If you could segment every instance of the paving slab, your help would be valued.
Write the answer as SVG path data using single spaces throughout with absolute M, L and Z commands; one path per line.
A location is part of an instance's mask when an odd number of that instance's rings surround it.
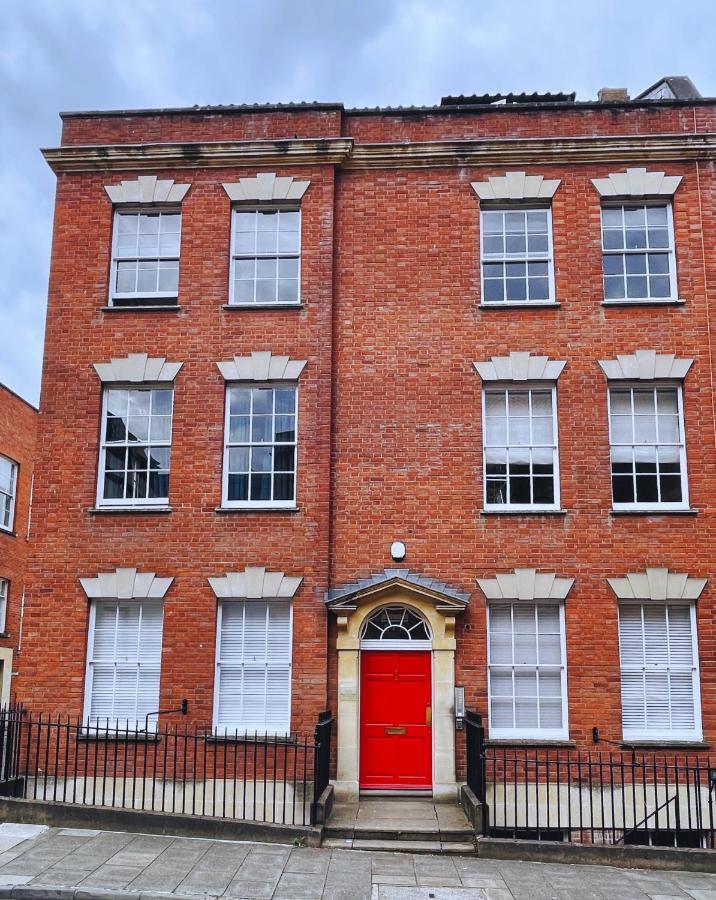
M 306 874 L 325 875 L 327 873 L 331 855 L 322 849 L 308 848 L 301 848 L 292 851 L 284 868 L 285 873 Z
M 379 900 L 429 900 L 464 900 L 487 900 L 487 894 L 483 891 L 478 889 L 462 888 L 406 888 L 386 886 L 381 886 L 378 895 Z
M 274 900 L 322 900 L 325 879 L 323 875 L 292 873 L 284 873 L 279 881 L 273 896 Z
M 218 843 L 212 845 L 196 864 L 180 884 L 178 890 L 191 894 L 202 895 L 219 896 L 226 890 L 236 874 L 237 870 L 248 854 L 250 849 L 249 845 L 243 845 Z
M 109 863 L 105 863 L 98 868 L 85 879 L 81 882 L 80 886 L 85 889 L 93 887 L 111 889 L 125 889 L 141 872 L 141 867 L 135 867 L 121 866 Z

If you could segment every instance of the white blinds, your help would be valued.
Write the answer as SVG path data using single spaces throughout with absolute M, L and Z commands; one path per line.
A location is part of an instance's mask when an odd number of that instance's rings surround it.
M 215 725 L 218 731 L 257 732 L 263 734 L 287 734 L 290 729 L 291 648 L 291 604 L 281 600 L 255 601 L 224 600 L 219 606 L 215 699 Z
M 159 709 L 159 694 L 163 614 L 163 605 L 157 601 L 132 601 L 102 600 L 93 602 L 91 610 L 88 658 L 86 717 L 94 726 L 114 728 L 144 728 L 146 714 Z M 149 729 L 156 728 L 156 717 L 149 717 Z
M 619 627 L 623 732 L 625 739 L 659 738 L 665 734 L 673 738 L 700 739 L 699 691 L 694 606 L 650 602 L 646 604 L 621 604 L 619 610 Z
M 566 697 L 566 675 L 563 646 L 563 611 L 560 604 L 489 604 L 489 649 L 490 735 L 567 737 Z

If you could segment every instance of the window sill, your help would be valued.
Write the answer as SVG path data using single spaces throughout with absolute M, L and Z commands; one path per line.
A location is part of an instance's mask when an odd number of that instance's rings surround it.
M 302 309 L 306 306 L 302 303 L 271 303 L 269 304 L 226 304 L 222 305 L 222 309 L 230 311 L 263 310 L 261 311 L 272 310 Z
M 296 513 L 300 512 L 300 507 L 296 506 L 290 507 L 258 506 L 252 507 L 225 507 L 221 506 L 215 508 L 215 512 L 221 514 L 231 514 L 236 513 L 241 514 L 264 513 Z
M 177 304 L 163 305 L 137 304 L 139 305 L 115 306 L 104 306 L 99 309 L 103 312 L 116 313 L 148 312 L 157 313 L 179 312 L 184 308 Z
M 511 516 L 567 516 L 567 509 L 525 509 L 521 510 L 503 509 L 496 509 L 484 508 L 479 511 L 480 515 L 489 516 L 500 516 L 504 515 Z
M 173 508 L 169 506 L 118 506 L 114 507 L 91 507 L 86 511 L 92 515 L 133 514 L 167 514 L 172 512 Z
M 698 509 L 693 508 L 675 509 L 659 509 L 659 507 L 647 509 L 612 509 L 609 511 L 610 515 L 619 517 L 624 516 L 660 516 L 664 515 L 675 516 L 694 516 L 698 515 Z
M 205 734 L 204 739 L 207 743 L 222 744 L 259 744 L 274 743 L 278 745 L 297 745 L 297 736 L 292 734 L 287 735 L 261 734 L 257 734 L 253 735 L 249 734 Z
M 677 306 L 685 305 L 686 301 L 680 298 L 675 299 L 669 299 L 659 300 L 653 299 L 639 300 L 635 299 L 619 300 L 603 300 L 600 305 L 608 307 L 632 307 Z
M 527 739 L 489 738 L 484 741 L 486 746 L 511 748 L 509 747 L 533 747 L 538 748 L 543 747 L 547 748 L 556 747 L 572 748 L 577 746 L 576 741 L 565 739 Z
M 625 749 L 666 749 L 670 748 L 675 749 L 710 749 L 711 745 L 705 742 L 697 740 L 675 740 L 671 741 L 667 740 L 640 740 L 628 741 L 624 740 L 619 742 L 621 747 Z
M 9 537 L 16 538 L 18 536 L 16 531 L 0 527 L 0 535 L 4 535 Z
M 78 743 L 92 743 L 105 742 L 143 744 L 158 744 L 162 738 L 157 733 L 149 732 L 145 734 L 141 734 L 135 731 L 125 732 L 102 732 L 101 727 L 99 732 L 83 733 L 78 734 L 76 739 Z
M 478 304 L 478 309 L 488 309 L 492 310 L 505 309 L 542 309 L 559 308 L 562 304 L 558 301 L 515 302 L 498 301 L 500 302 L 489 302 L 491 303 L 482 302 Z

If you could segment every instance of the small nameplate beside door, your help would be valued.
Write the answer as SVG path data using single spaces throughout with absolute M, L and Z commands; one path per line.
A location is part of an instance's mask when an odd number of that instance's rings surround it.
M 385 734 L 394 735 L 400 735 L 406 733 L 406 727 L 385 727 Z

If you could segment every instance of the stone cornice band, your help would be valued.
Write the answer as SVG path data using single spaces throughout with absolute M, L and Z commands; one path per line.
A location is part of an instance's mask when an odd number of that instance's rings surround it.
M 293 598 L 303 579 L 301 576 L 287 576 L 282 572 L 271 572 L 262 567 L 256 567 L 246 566 L 244 572 L 229 572 L 223 577 L 207 578 L 214 593 L 218 599 L 232 599 Z
M 595 162 L 674 162 L 697 159 L 716 159 L 716 133 L 684 134 L 675 135 L 481 139 L 425 142 L 356 144 L 352 138 L 303 139 L 263 141 L 91 145 L 70 145 L 42 150 L 46 160 L 55 173 L 91 171 L 129 170 L 136 171 L 161 168 L 190 168 L 271 165 L 305 165 L 328 164 L 357 169 L 409 167 L 508 165 L 538 165 Z

